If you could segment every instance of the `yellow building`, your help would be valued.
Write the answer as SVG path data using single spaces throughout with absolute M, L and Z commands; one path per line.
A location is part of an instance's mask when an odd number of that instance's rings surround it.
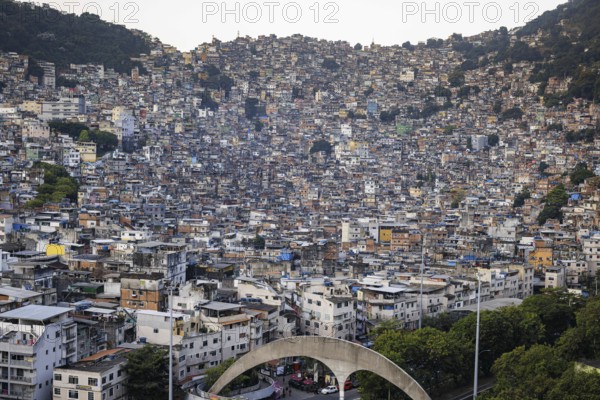
M 542 240 L 535 240 L 535 248 L 529 255 L 529 264 L 535 267 L 549 267 L 553 266 L 553 252 L 552 245 Z
M 97 162 L 96 148 L 96 144 L 92 142 L 77 142 L 75 148 L 80 154 L 82 162 Z

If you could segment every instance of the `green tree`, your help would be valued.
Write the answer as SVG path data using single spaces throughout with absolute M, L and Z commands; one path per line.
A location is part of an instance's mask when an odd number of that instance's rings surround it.
M 554 344 L 566 330 L 576 325 L 576 311 L 582 307 L 583 303 L 578 297 L 564 290 L 552 289 L 545 290 L 539 295 L 526 298 L 523 302 L 521 308 L 538 316 L 544 326 L 544 338 L 542 342 L 548 344 Z
M 456 126 L 454 125 L 449 125 L 444 128 L 444 134 L 451 134 L 456 130 Z
M 535 345 L 529 349 L 522 346 L 502 355 L 494 364 L 493 369 L 496 379 L 496 383 L 493 389 L 492 399 L 520 399 L 525 400 L 544 399 L 557 383 L 569 365 L 555 348 L 543 345 Z
M 318 152 L 324 152 L 328 154 L 332 153 L 332 146 L 328 141 L 324 140 L 318 140 L 313 143 L 313 144 L 310 150 L 311 155 L 312 154 Z
M 257 234 L 253 240 L 253 247 L 258 250 L 262 250 L 265 249 L 266 242 L 264 238 L 261 236 Z
M 489 375 L 494 361 L 503 354 L 512 350 L 518 346 L 530 346 L 538 342 L 543 336 L 543 326 L 538 317 L 519 308 L 513 307 L 507 307 L 495 312 L 485 311 L 481 312 L 480 329 L 480 349 L 482 353 L 480 359 L 480 370 L 482 374 Z M 463 343 L 470 349 L 474 348 L 475 342 L 476 315 L 473 313 L 454 324 L 450 331 L 450 335 L 456 340 Z
M 213 386 L 216 382 L 235 361 L 234 357 L 224 361 L 220 364 L 212 368 L 207 369 L 206 371 L 205 388 L 208 389 Z
M 504 120 L 514 120 L 521 119 L 524 113 L 523 112 L 519 107 L 514 107 L 505 111 L 501 114 L 501 119 Z
M 246 98 L 245 103 L 245 115 L 248 120 L 253 119 L 257 114 L 257 108 L 259 101 L 257 98 Z
M 528 189 L 524 188 L 515 198 L 514 202 L 513 203 L 513 208 L 515 208 L 522 207 L 524 204 L 526 199 L 530 199 L 531 195 Z
M 406 49 L 410 51 L 413 51 L 415 48 L 415 46 L 411 44 L 411 42 L 409 41 L 407 41 L 402 44 L 402 48 Z
M 357 42 L 354 46 L 354 50 L 362 50 L 363 47 L 362 44 L 358 43 Z
M 325 68 L 331 71 L 336 71 L 340 68 L 340 64 L 339 64 L 332 58 L 327 58 L 323 61 L 322 66 Z
M 139 349 L 126 353 L 127 361 L 123 369 L 129 377 L 126 384 L 130 397 L 131 396 L 136 400 L 161 400 L 168 397 L 168 351 L 160 347 L 151 345 L 147 345 Z
M 448 332 L 457 321 L 458 319 L 458 314 L 445 312 L 435 316 L 424 316 L 423 321 L 423 327 L 430 327 L 441 331 Z
M 498 145 L 499 141 L 499 136 L 496 134 L 492 134 L 488 135 L 488 145 L 491 147 Z
M 545 205 L 537 220 L 538 224 L 543 225 L 549 219 L 562 219 L 561 208 L 568 203 L 568 199 L 569 197 L 564 185 L 560 184 L 551 190 L 546 197 L 545 201 Z
M 594 359 L 600 358 L 600 298 L 596 297 L 590 299 L 582 309 L 577 312 L 576 319 L 576 327 L 568 330 L 558 341 L 558 346 L 561 350 L 562 354 L 569 359 L 574 360 L 581 358 Z
M 574 169 L 569 176 L 572 184 L 574 185 L 578 185 L 582 183 L 587 179 L 596 175 L 593 172 L 587 169 L 587 163 L 578 163 Z
M 600 373 L 595 368 L 583 367 L 581 364 L 573 363 L 562 375 L 558 381 L 546 396 L 547 400 L 595 400 L 600 392 Z
M 79 142 L 90 142 L 91 140 L 90 132 L 88 130 L 84 130 L 80 132 L 78 139 Z
M 464 73 L 461 69 L 456 69 L 452 71 L 448 77 L 448 81 L 452 87 L 459 87 L 465 84 L 465 78 Z
M 541 161 L 538 166 L 538 172 L 539 172 L 541 176 L 546 176 L 545 172 L 550 166 L 550 165 L 543 161 Z
M 96 130 L 91 132 L 91 138 L 92 142 L 96 143 L 97 147 L 97 152 L 100 157 L 107 153 L 111 152 L 118 148 L 118 138 L 115 134 L 108 132 Z
M 374 349 L 394 362 L 420 383 L 427 392 L 437 394 L 466 382 L 470 379 L 471 371 L 469 367 L 471 359 L 465 358 L 469 354 L 460 342 L 454 340 L 444 332 L 431 328 L 425 328 L 415 331 L 393 330 L 387 329 L 376 338 Z M 388 398 L 388 392 L 393 395 L 395 399 L 401 399 L 405 397 L 394 388 L 389 387 L 387 382 L 381 378 L 366 374 L 359 374 L 361 398 L 369 400 Z
M 494 103 L 493 108 L 493 112 L 497 114 L 500 114 L 502 111 L 502 101 L 500 100 L 496 100 Z
M 233 358 L 231 358 L 214 367 L 206 370 L 206 377 L 204 385 L 205 389 L 208 389 L 213 386 L 216 381 L 237 361 Z M 237 377 L 224 388 L 220 393 L 225 396 L 229 394 L 232 388 L 243 388 L 258 383 L 258 376 L 253 370 Z

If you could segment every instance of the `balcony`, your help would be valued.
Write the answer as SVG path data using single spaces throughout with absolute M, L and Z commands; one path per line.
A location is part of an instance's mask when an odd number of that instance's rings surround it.
M 20 376 L 12 375 L 14 376 L 5 375 L 1 375 L 0 378 L 1 381 L 19 382 L 26 383 L 32 383 L 33 378 L 30 376 Z
M 0 359 L 0 366 L 11 366 L 22 367 L 28 369 L 33 369 L 34 367 L 34 361 L 19 360 L 5 359 Z
M 4 390 L 0 392 L 2 400 L 3 399 L 24 399 L 25 397 L 25 392 L 10 391 Z
M 69 333 L 65 335 L 63 335 L 62 339 L 62 343 L 65 344 L 75 340 L 77 337 L 77 335 L 73 333 Z
M 76 353 L 76 347 L 74 346 L 69 346 L 65 348 L 63 348 L 62 353 L 62 358 L 67 358 Z

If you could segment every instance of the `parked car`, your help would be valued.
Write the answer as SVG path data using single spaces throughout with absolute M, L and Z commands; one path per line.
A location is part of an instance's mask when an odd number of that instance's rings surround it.
M 351 380 L 346 380 L 344 384 L 344 389 L 345 391 L 350 390 L 353 388 L 353 384 Z
M 338 388 L 335 386 L 331 385 L 326 387 L 321 390 L 321 394 L 329 394 L 338 392 Z

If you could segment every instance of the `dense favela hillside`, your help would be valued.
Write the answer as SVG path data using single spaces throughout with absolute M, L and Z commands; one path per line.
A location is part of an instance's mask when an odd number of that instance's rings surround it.
M 225 43 L 216 39 L 187 52 L 100 21 L 40 26 L 11 20 L 3 31 L 0 59 L 0 296 L 6 297 L 0 317 L 0 352 L 7 351 L 10 369 L 24 370 L 3 380 L 0 397 L 49 399 L 54 391 L 80 399 L 94 386 L 81 374 L 77 386 L 71 378 L 87 369 L 76 361 L 119 346 L 165 345 L 174 333 L 176 386 L 202 375 L 218 375 L 213 368 L 272 341 L 292 335 L 318 335 L 361 342 L 405 368 L 435 399 L 462 387 L 472 388 L 477 301 L 482 301 L 479 375 L 497 378 L 487 399 L 569 399 L 570 392 L 596 399 L 600 382 L 596 360 L 600 358 L 597 277 L 600 266 L 600 107 L 596 104 L 598 8 L 593 1 L 572 1 L 517 30 L 500 29 L 469 37 L 456 34 L 448 38 L 388 46 L 321 40 L 301 35 L 242 37 Z M 127 380 L 133 397 L 147 399 L 148 377 L 166 391 L 164 351 L 150 347 L 133 357 L 107 357 L 109 377 L 118 362 L 126 365 L 113 386 Z M 404 395 L 372 375 L 361 375 L 363 400 L 399 399 Z M 324 385 L 328 371 L 309 362 L 295 364 Z M 178 329 L 168 328 L 168 303 L 173 303 Z M 51 335 L 65 345 L 55 354 L 53 340 L 36 340 Z M 61 332 L 47 332 L 48 322 L 60 322 Z M 102 355 L 95 355 L 93 370 L 100 370 Z M 155 398 L 166 398 L 165 392 L 156 389 Z
M 123 26 L 108 23 L 89 13 L 79 16 L 63 13 L 49 5 L 39 6 L 32 2 L 17 2 L 10 0 L 0 0 L 0 18 L 2 22 L 0 33 L 0 50 L 28 55 L 35 59 L 54 63 L 59 68 L 70 64 L 101 63 L 120 72 L 131 71 L 132 65 L 130 58 L 149 51 L 147 36 L 127 29 Z
M 512 63 L 525 61 L 533 64 L 534 68 L 529 78 L 530 83 L 540 83 L 540 94 L 544 94 L 550 78 L 557 77 L 569 80 L 568 89 L 555 94 L 562 100 L 568 101 L 572 96 L 592 100 L 600 95 L 600 64 L 600 27 L 597 22 L 597 18 L 600 13 L 600 3 L 593 0 L 574 0 L 560 6 L 555 10 L 547 12 L 517 31 L 516 37 L 511 40 L 505 35 L 481 35 L 483 40 L 475 45 L 464 41 L 455 44 L 454 48 L 460 50 L 467 59 L 463 65 L 463 70 L 484 66 L 491 62 L 499 62 Z M 552 101 L 556 101 L 556 96 L 552 96 Z

